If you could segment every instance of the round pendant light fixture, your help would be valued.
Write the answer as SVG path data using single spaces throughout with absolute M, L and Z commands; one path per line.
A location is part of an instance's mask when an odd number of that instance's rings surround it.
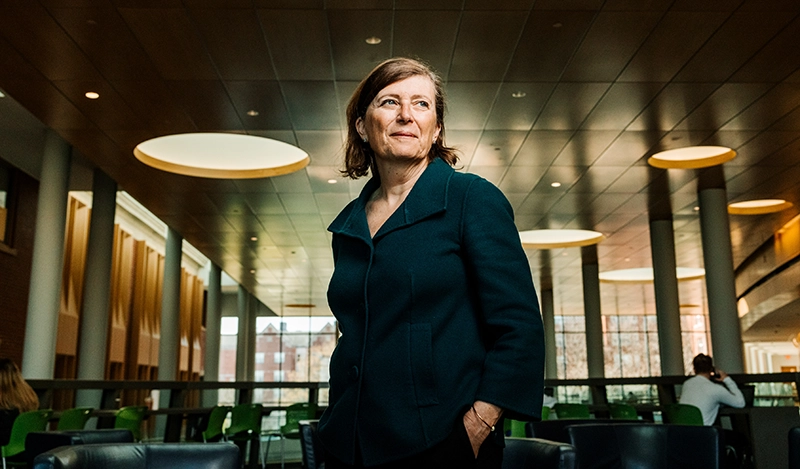
M 778 212 L 784 210 L 793 206 L 793 204 L 782 199 L 757 199 L 732 203 L 728 205 L 728 211 L 730 214 L 741 215 L 758 215 Z
M 520 232 L 520 237 L 524 248 L 547 249 L 588 246 L 601 242 L 606 237 L 601 233 L 589 230 L 559 229 L 544 229 L 540 230 L 530 230 Z
M 308 165 L 309 157 L 306 152 L 290 144 L 258 136 L 224 133 L 187 133 L 158 137 L 138 144 L 134 150 L 135 157 L 149 166 L 165 171 L 189 176 L 226 179 L 262 178 L 288 174 L 301 169 Z
M 736 156 L 736 152 L 730 148 L 719 146 L 691 146 L 659 152 L 653 155 L 648 159 L 648 164 L 655 167 L 665 169 L 691 169 L 704 168 L 719 165 L 731 160 Z

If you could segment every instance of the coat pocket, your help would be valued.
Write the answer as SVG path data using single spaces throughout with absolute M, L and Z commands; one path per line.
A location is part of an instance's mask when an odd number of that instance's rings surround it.
M 410 327 L 410 353 L 412 374 L 417 403 L 420 406 L 425 406 L 438 405 L 438 401 L 433 360 L 433 356 L 430 324 L 412 324 Z

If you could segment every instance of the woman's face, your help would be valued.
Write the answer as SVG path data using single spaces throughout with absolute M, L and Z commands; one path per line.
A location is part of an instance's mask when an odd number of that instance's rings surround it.
M 370 146 L 378 158 L 391 159 L 419 159 L 426 158 L 440 130 L 437 120 L 435 105 L 435 86 L 428 76 L 416 75 L 391 84 L 382 89 L 368 106 L 365 116 L 356 120 L 356 128 L 362 139 L 367 138 Z

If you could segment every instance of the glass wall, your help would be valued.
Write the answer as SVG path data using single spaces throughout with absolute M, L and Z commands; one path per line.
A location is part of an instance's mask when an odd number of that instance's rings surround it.
M 651 315 L 602 315 L 605 371 L 606 378 L 617 378 L 661 376 L 656 315 Z M 586 354 L 585 323 L 583 316 L 561 315 L 555 317 L 555 329 L 557 356 L 557 379 L 583 379 L 588 377 Z M 682 342 L 684 367 L 687 374 L 691 372 L 692 358 L 699 353 L 709 353 L 708 317 L 703 314 L 681 315 Z M 618 386 L 607 388 L 609 401 L 650 402 L 656 399 L 656 389 L 651 386 Z M 588 402 L 589 396 L 588 389 L 568 389 L 564 386 L 556 397 L 561 402 Z

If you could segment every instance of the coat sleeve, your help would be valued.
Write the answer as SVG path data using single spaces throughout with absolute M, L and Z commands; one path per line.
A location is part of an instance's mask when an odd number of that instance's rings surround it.
M 504 195 L 493 185 L 484 179 L 476 178 L 470 185 L 464 199 L 461 232 L 466 265 L 473 283 L 470 287 L 476 292 L 482 329 L 487 353 L 476 398 L 496 405 L 504 409 L 505 416 L 521 420 L 538 419 L 541 414 L 543 390 L 544 358 L 544 337 L 541 315 L 529 265 L 513 220 L 513 210 Z

